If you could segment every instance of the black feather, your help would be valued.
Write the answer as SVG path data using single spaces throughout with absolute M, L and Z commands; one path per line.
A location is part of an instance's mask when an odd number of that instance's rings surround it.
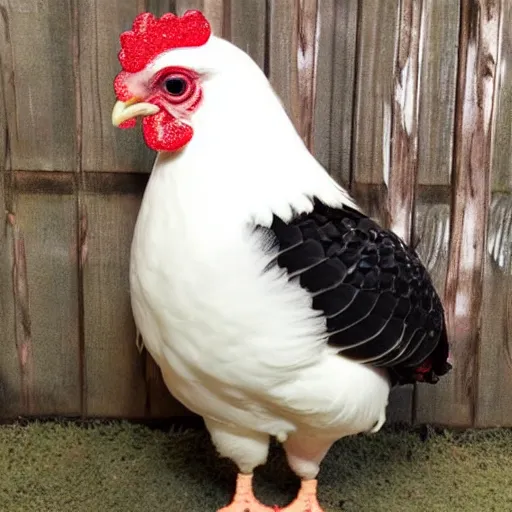
M 298 215 L 288 224 L 275 215 L 269 231 L 275 238 L 272 246 L 277 249 L 276 263 L 312 295 L 312 307 L 326 317 L 326 334 L 330 345 L 339 349 L 341 355 L 360 362 L 388 368 L 395 383 L 407 383 L 416 381 L 437 382 L 439 376 L 451 369 L 448 363 L 448 343 L 442 303 L 425 268 L 414 250 L 407 247 L 400 238 L 361 213 L 348 207 L 332 208 L 316 200 L 312 213 Z

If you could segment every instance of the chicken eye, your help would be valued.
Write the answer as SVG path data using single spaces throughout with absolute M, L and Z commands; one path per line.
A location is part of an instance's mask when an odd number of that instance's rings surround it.
M 187 80 L 181 77 L 171 77 L 166 79 L 164 84 L 167 91 L 170 95 L 178 97 L 183 95 L 187 91 L 188 84 Z

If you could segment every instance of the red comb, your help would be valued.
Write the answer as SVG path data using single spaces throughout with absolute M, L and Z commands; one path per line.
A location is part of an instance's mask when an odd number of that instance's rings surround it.
M 201 12 L 194 10 L 188 10 L 181 18 L 169 12 L 160 18 L 156 18 L 150 13 L 141 13 L 135 19 L 132 26 L 132 30 L 122 33 L 120 37 L 121 47 L 118 57 L 124 71 L 131 72 L 137 72 L 141 70 L 152 60 L 162 52 L 176 48 L 200 46 L 207 42 L 211 34 L 210 24 Z

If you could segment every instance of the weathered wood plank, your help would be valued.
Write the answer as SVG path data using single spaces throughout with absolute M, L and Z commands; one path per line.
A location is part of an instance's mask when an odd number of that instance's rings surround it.
M 479 348 L 478 383 L 475 424 L 479 427 L 512 426 L 512 254 L 512 194 L 496 193 L 493 198 L 488 227 L 488 251 L 484 273 L 482 328 L 482 336 Z
M 6 117 L 8 126 L 12 168 L 28 170 L 65 170 L 73 167 L 75 144 L 75 97 L 73 93 L 72 38 L 70 2 L 63 0 L 41 0 L 37 2 L 29 0 L 0 0 L 1 23 L 5 31 L 0 38 L 0 56 L 3 83 L 12 84 L 13 96 L 6 104 Z
M 176 8 L 175 4 L 175 0 L 141 0 L 144 4 L 144 11 L 151 12 L 155 15 L 159 17 L 166 13 L 171 12 L 175 12 Z
M 450 234 L 450 202 L 440 194 L 425 192 L 420 188 L 417 195 L 417 202 L 415 208 L 415 244 L 420 257 L 431 275 L 435 288 L 443 299 L 446 280 Z M 443 397 L 449 393 L 450 385 L 448 378 L 444 378 L 434 386 L 423 384 L 417 384 L 415 391 L 416 395 L 414 415 L 414 422 L 419 424 L 428 423 L 438 423 L 438 407 L 443 404 Z
M 336 2 L 332 0 L 318 1 L 315 24 L 316 34 L 314 34 L 315 42 L 313 47 L 314 53 L 314 61 L 315 81 L 313 85 L 314 95 L 311 116 L 312 127 L 310 138 L 310 148 L 315 156 L 326 169 L 330 172 L 331 126 L 331 113 L 334 107 L 339 111 L 345 100 L 343 96 L 336 99 L 336 107 L 333 103 L 333 92 L 336 26 Z
M 14 418 L 22 412 L 20 377 L 20 368 L 17 355 L 15 332 L 15 319 L 13 277 L 13 257 L 12 230 L 8 220 L 8 215 L 12 208 L 12 199 L 10 165 L 8 142 L 8 126 L 6 117 L 8 100 L 12 105 L 13 97 L 12 84 L 0 78 L 0 216 L 1 220 L 0 229 L 0 349 L 1 355 L 0 360 L 0 418 Z M 0 47 L 2 51 L 8 48 L 9 41 L 8 36 L 7 14 L 0 9 Z M 2 54 L 1 60 L 4 73 L 12 71 L 12 64 L 10 54 Z
M 421 58 L 423 32 L 421 25 L 422 2 L 401 1 L 398 11 L 389 1 L 377 4 L 363 1 L 359 3 L 357 51 L 357 82 L 352 154 L 353 162 L 352 191 L 367 213 L 393 229 L 408 242 L 410 238 L 412 209 L 416 176 L 418 107 L 418 63 Z M 412 417 L 413 386 L 406 386 L 394 390 L 390 398 L 389 420 L 410 422 Z
M 92 0 L 88 2 L 79 2 L 80 38 L 80 74 L 83 124 L 82 145 L 82 171 L 117 171 L 148 172 L 151 168 L 155 155 L 145 145 L 139 128 L 128 130 L 118 130 L 111 125 L 111 113 L 115 100 L 113 89 L 113 80 L 121 68 L 117 59 L 117 54 L 120 48 L 119 37 L 121 32 L 130 29 L 135 16 L 146 7 L 143 2 L 132 0 L 109 2 L 98 0 Z M 149 6 L 157 15 L 169 7 L 169 2 L 152 0 Z
M 483 309 L 482 316 L 482 337 L 479 348 L 478 386 L 475 422 L 477 426 L 512 426 L 512 280 L 512 124 L 511 120 L 512 106 L 512 5 L 508 2 L 501 2 L 502 9 L 500 24 L 500 47 L 498 55 L 496 71 L 496 124 L 494 128 L 494 140 L 492 160 L 492 186 L 494 193 L 487 227 L 488 235 L 487 254 L 484 272 Z
M 144 376 L 144 360 L 136 350 L 136 331 L 133 320 L 130 301 L 128 275 L 130 246 L 135 222 L 140 202 L 140 195 L 120 195 L 102 196 L 98 194 L 89 194 L 86 189 L 84 199 L 86 218 L 83 258 L 84 332 L 86 400 L 85 405 L 85 415 L 93 417 L 103 416 L 136 418 L 145 416 L 146 406 L 146 388 Z
M 14 418 L 23 412 L 21 396 L 20 375 L 20 367 L 18 359 L 16 346 L 13 278 L 13 255 L 12 230 L 7 217 L 10 206 L 7 198 L 8 176 L 5 170 L 0 170 L 0 210 L 3 214 L 0 229 L 0 330 L 0 352 L 2 356 L 0 360 L 0 418 Z M 1 163 L 6 154 L 0 154 Z
M 175 0 L 176 8 L 176 13 L 181 16 L 185 11 L 193 9 L 200 10 L 204 12 L 203 10 L 205 6 L 205 1 L 209 3 L 209 0 Z
M 375 2 L 367 0 L 361 0 L 359 4 L 357 49 L 357 65 L 354 131 L 353 136 L 353 170 L 355 183 L 366 183 L 383 184 L 388 182 L 391 153 L 391 134 L 392 124 L 391 114 L 393 94 L 393 76 L 395 61 L 395 49 L 398 35 L 399 11 L 395 2 Z M 380 218 L 384 217 L 383 212 L 386 202 L 376 205 L 366 204 L 367 208 L 381 213 Z
M 230 20 L 229 29 L 225 35 L 237 46 L 249 54 L 263 70 L 265 67 L 265 48 L 266 26 L 266 2 L 247 0 L 225 0 L 226 8 L 229 7 Z
M 298 16 L 296 0 L 271 0 L 269 4 L 269 31 L 267 35 L 269 47 L 266 66 L 268 71 L 268 77 L 271 84 L 282 101 L 288 114 L 298 128 L 299 124 L 297 106 L 293 103 L 297 96 L 297 52 L 296 31 Z
M 460 5 L 456 2 L 430 2 L 426 1 L 422 23 L 424 27 L 424 54 L 421 62 L 420 77 L 421 94 L 419 98 L 420 104 L 418 182 L 422 184 L 449 185 L 451 176 L 452 164 L 454 119 L 457 72 Z
M 499 59 L 497 63 L 498 81 L 496 94 L 497 94 L 495 137 L 493 151 L 493 164 L 492 187 L 494 191 L 512 191 L 512 185 L 512 3 L 504 1 L 502 5 L 502 12 L 500 32 L 500 44 Z
M 358 0 L 350 0 L 342 2 L 334 1 L 334 11 L 331 22 L 328 12 L 322 17 L 321 38 L 319 45 L 318 73 L 319 79 L 319 84 L 317 88 L 317 103 L 314 146 L 315 152 L 319 159 L 329 170 L 332 176 L 345 187 L 349 187 L 351 179 L 351 159 L 354 98 L 356 63 L 356 55 Z M 329 136 L 328 155 L 325 154 L 325 146 L 319 141 L 325 136 L 320 124 L 323 116 L 318 110 L 321 104 L 325 101 L 322 97 L 323 88 L 321 84 L 322 68 L 330 59 L 324 59 L 322 49 L 325 38 L 324 31 L 334 30 L 333 48 L 331 85 L 331 98 L 329 104 L 330 132 Z
M 223 37 L 223 35 L 230 36 L 226 33 L 229 23 L 229 0 L 175 0 L 175 11 L 178 15 L 182 15 L 185 11 L 194 9 L 199 10 L 207 17 L 211 25 L 213 34 Z
M 145 377 L 147 393 L 147 398 L 146 417 L 151 419 L 174 418 L 193 415 L 188 409 L 187 409 L 171 395 L 164 382 L 159 368 L 149 354 L 145 351 L 144 355 L 146 360 Z
M 317 64 L 317 41 L 320 27 L 317 23 L 317 16 L 318 4 L 317 0 L 305 0 L 299 3 L 292 0 L 275 0 L 270 3 L 269 21 L 270 31 L 268 37 L 269 41 L 268 60 L 267 66 L 270 82 L 283 102 L 287 112 L 307 146 L 311 149 L 313 138 L 313 116 L 315 105 L 315 99 Z
M 418 136 L 420 63 L 423 57 L 424 28 L 422 21 L 428 7 L 423 1 L 403 0 L 400 4 L 397 46 L 395 56 L 394 81 L 394 96 L 391 103 L 392 121 L 391 128 L 390 169 L 388 183 L 387 210 L 387 225 L 407 243 L 411 243 L 413 213 L 416 188 L 418 153 Z M 412 414 L 414 386 L 408 385 L 394 391 L 391 403 L 395 409 L 394 414 L 404 421 L 412 422 Z
M 423 44 L 425 36 L 422 20 L 428 7 L 423 1 L 403 0 L 401 3 L 397 54 L 394 75 L 394 95 L 392 106 L 391 150 L 388 201 L 388 224 L 390 228 L 409 244 L 411 240 L 412 223 L 417 174 L 418 158 L 419 79 L 419 73 L 422 57 Z
M 454 369 L 448 378 L 430 394 L 428 403 L 421 403 L 422 419 L 455 426 L 471 426 L 474 421 L 478 366 L 477 359 L 481 328 L 482 290 L 489 197 L 492 133 L 495 101 L 494 97 L 500 11 L 498 4 L 491 0 L 462 2 L 459 54 L 459 67 L 462 71 L 458 78 L 453 173 L 454 193 L 452 205 L 451 237 L 448 262 L 445 302 Z
M 422 259 L 433 278 L 434 284 L 440 296 L 444 298 L 448 257 L 450 225 L 450 200 L 443 192 L 450 184 L 454 138 L 453 134 L 456 93 L 460 7 L 457 3 L 443 2 L 428 2 L 424 14 L 423 21 L 425 36 L 423 42 L 425 50 L 421 63 L 420 76 L 420 102 L 417 192 L 415 204 L 414 233 L 414 242 Z M 440 402 L 436 396 L 445 394 L 450 384 L 445 378 L 435 386 L 417 384 L 416 389 L 416 407 L 414 420 L 420 423 L 436 421 L 436 404 Z M 435 185 L 427 190 L 421 185 Z
M 13 269 L 14 301 L 16 308 L 16 327 L 15 338 L 21 375 L 22 414 L 39 415 L 80 415 L 79 342 L 77 289 L 78 283 L 76 249 L 77 245 L 76 212 L 75 198 L 71 195 L 51 196 L 44 194 L 23 194 L 17 193 L 15 197 L 14 212 L 9 215 L 9 223 L 13 234 Z

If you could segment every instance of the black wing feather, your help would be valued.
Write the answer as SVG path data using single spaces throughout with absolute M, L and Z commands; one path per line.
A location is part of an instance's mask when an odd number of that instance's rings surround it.
M 274 238 L 273 243 L 278 252 L 274 263 L 286 270 L 291 278 L 297 278 L 300 285 L 311 293 L 313 308 L 322 312 L 326 319 L 326 333 L 329 345 L 338 348 L 341 355 L 360 362 L 388 368 L 395 383 L 405 383 L 417 381 L 435 382 L 451 368 L 448 362 L 448 344 L 443 306 L 428 274 L 415 251 L 405 245 L 400 238 L 361 213 L 348 207 L 331 208 L 317 200 L 311 213 L 298 215 L 288 224 L 275 215 L 269 231 Z

